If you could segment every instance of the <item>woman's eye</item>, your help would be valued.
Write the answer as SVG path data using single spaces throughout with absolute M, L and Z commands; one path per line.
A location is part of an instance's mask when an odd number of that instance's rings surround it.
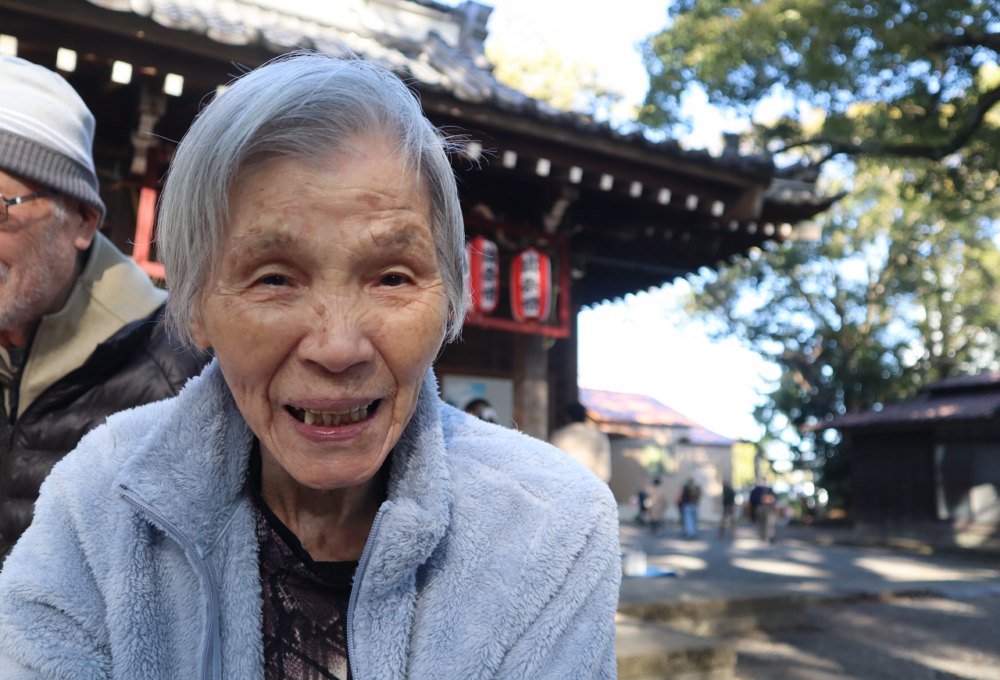
M 258 282 L 264 285 L 271 286 L 283 286 L 288 285 L 288 281 L 286 277 L 279 275 L 269 275 L 260 279 Z
M 400 274 L 385 274 L 380 280 L 380 284 L 384 286 L 393 287 L 402 285 L 407 281 L 406 277 Z

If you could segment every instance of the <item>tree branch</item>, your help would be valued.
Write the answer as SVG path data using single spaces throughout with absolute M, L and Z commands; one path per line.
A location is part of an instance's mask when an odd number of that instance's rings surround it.
M 1000 34 L 996 33 L 964 33 L 960 35 L 952 35 L 940 38 L 930 43 L 926 46 L 926 50 L 930 52 L 935 52 L 952 47 L 983 47 L 1000 52 Z
M 856 144 L 830 138 L 819 137 L 803 140 L 785 145 L 778 153 L 806 146 L 823 146 L 829 149 L 816 165 L 821 165 L 837 155 L 844 154 L 848 155 L 893 156 L 903 158 L 924 158 L 937 161 L 963 148 L 979 128 L 990 109 L 1000 101 L 1000 85 L 982 94 L 976 104 L 965 116 L 961 127 L 947 143 L 938 145 L 896 145 L 880 143 L 864 142 Z

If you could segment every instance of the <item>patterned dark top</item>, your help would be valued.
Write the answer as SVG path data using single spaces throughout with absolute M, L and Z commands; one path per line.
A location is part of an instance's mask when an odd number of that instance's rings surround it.
M 352 580 L 359 562 L 315 562 L 302 547 L 298 539 L 274 514 L 262 499 L 260 492 L 261 464 L 259 449 L 256 443 L 252 452 L 248 490 L 256 508 L 260 575 L 262 587 L 264 667 L 266 680 L 351 680 L 346 633 L 346 625 Z

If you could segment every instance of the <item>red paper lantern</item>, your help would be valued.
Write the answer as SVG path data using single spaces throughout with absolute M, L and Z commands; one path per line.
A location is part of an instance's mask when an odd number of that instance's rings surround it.
M 499 292 L 499 254 L 496 244 L 483 237 L 479 236 L 472 239 L 466 246 L 466 250 L 469 266 L 468 286 L 472 296 L 472 310 L 486 314 L 493 312 L 498 304 Z
M 517 321 L 535 320 L 543 320 L 549 317 L 552 287 L 550 257 L 533 248 L 529 248 L 513 258 L 511 276 L 512 314 Z

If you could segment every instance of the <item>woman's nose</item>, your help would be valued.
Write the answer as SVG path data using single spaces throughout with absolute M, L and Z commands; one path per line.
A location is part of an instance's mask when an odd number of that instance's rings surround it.
M 375 355 L 375 348 L 363 322 L 364 314 L 353 305 L 338 305 L 334 307 L 324 305 L 317 315 L 313 327 L 304 338 L 300 346 L 300 354 L 302 358 L 319 366 L 329 373 L 342 373 L 371 362 Z

